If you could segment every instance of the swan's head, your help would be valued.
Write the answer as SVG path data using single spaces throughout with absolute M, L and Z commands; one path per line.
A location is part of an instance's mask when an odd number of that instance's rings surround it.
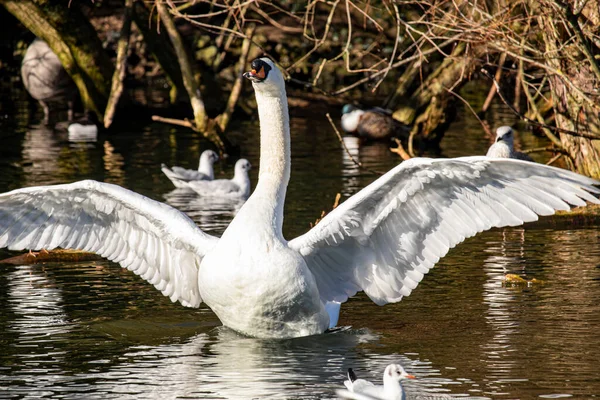
M 251 164 L 248 160 L 244 159 L 240 159 L 236 162 L 235 167 L 235 175 L 242 174 L 247 174 L 251 169 Z
M 386 367 L 384 374 L 384 381 L 399 381 L 403 379 L 415 379 L 415 376 L 407 373 L 401 365 L 397 364 L 391 364 Z
M 262 57 L 256 59 L 251 62 L 251 71 L 246 72 L 243 76 L 251 81 L 256 92 L 280 96 L 281 92 L 285 90 L 285 82 L 282 73 L 272 60 L 266 57 Z
M 217 153 L 212 150 L 206 150 L 201 154 L 200 161 L 203 162 L 207 162 L 211 164 L 216 163 L 219 159 L 219 155 L 218 157 Z
M 514 132 L 512 128 L 508 126 L 502 126 L 497 129 L 496 134 L 496 143 L 501 142 L 505 142 L 508 146 L 512 147 L 513 146 L 514 138 Z
M 357 108 L 350 104 L 346 104 L 342 109 L 341 126 L 345 132 L 352 133 L 357 131 L 361 116 L 366 112 Z

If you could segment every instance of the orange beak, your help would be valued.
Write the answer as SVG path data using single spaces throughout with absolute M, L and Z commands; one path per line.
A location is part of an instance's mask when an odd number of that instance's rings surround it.
M 253 68 L 250 72 L 251 75 L 259 78 L 260 79 L 264 79 L 265 77 L 265 73 L 264 68 L 262 68 L 258 71 L 257 71 L 254 69 Z
M 415 379 L 417 378 L 413 375 L 408 374 L 408 375 L 405 376 L 405 378 L 410 379 Z

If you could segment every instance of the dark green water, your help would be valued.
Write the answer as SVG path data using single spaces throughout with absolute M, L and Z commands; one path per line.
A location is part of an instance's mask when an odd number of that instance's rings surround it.
M 418 378 L 405 384 L 409 398 L 481 397 L 498 399 L 591 398 L 600 392 L 600 239 L 598 222 L 567 218 L 548 223 L 486 232 L 458 246 L 434 268 L 412 295 L 399 303 L 378 307 L 361 295 L 342 306 L 340 325 L 352 327 L 342 332 L 294 340 L 269 341 L 246 338 L 225 329 L 206 306 L 194 311 L 173 303 L 135 275 L 109 262 L 61 263 L 27 266 L 0 265 L 0 398 L 131 399 L 136 398 L 312 399 L 333 398 L 335 388 L 342 388 L 346 369 L 351 366 L 362 377 L 379 381 L 386 364 L 398 362 Z M 186 132 L 159 125 L 144 126 L 108 137 L 101 134 L 97 143 L 70 143 L 65 131 L 44 129 L 28 123 L 21 96 L 12 104 L 1 104 L 0 192 L 26 186 L 69 182 L 89 178 L 112 182 L 169 203 L 188 213 L 207 232 L 220 234 L 235 213 L 235 206 L 209 205 L 197 199 L 177 196 L 159 168 L 161 162 L 193 167 L 206 144 Z M 285 234 L 289 239 L 307 230 L 323 209 L 330 209 L 337 191 L 349 197 L 376 177 L 357 169 L 345 155 L 324 117 L 317 111 L 312 118 L 292 118 L 293 171 L 286 206 Z M 454 124 L 444 141 L 444 156 L 483 154 L 490 142 L 467 114 Z M 352 152 L 369 168 L 386 171 L 399 161 L 383 144 L 358 148 L 352 139 L 347 140 Z M 242 154 L 258 167 L 258 134 L 256 121 L 240 121 L 232 135 L 241 144 Z M 543 281 L 529 286 L 503 287 L 501 278 L 508 272 Z M 231 176 L 234 159 L 216 165 L 217 176 Z M 492 114 L 497 125 L 513 121 L 499 109 Z M 257 169 L 250 175 L 256 183 Z M 10 254 L 0 250 L 2 259 Z

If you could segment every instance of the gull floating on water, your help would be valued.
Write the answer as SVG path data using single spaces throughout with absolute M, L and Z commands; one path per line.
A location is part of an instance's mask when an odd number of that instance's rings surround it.
M 164 164 L 161 164 L 161 170 L 177 188 L 184 188 L 188 187 L 186 183 L 193 181 L 212 180 L 214 179 L 213 165 L 220 157 L 212 150 L 206 150 L 201 154 L 199 164 L 198 170 L 193 170 L 175 166 L 170 169 Z
M 95 252 L 138 274 L 171 299 L 189 307 L 199 307 L 203 301 L 212 309 L 224 325 L 246 335 L 264 338 L 286 338 L 319 334 L 336 325 L 341 304 L 361 290 L 378 305 L 399 301 L 413 291 L 424 276 L 450 249 L 469 237 L 493 227 L 514 226 L 575 206 L 584 206 L 587 201 L 600 204 L 596 180 L 562 169 L 518 160 L 469 157 L 450 159 L 413 158 L 398 165 L 337 207 L 308 232 L 288 242 L 282 235 L 284 203 L 291 169 L 289 119 L 283 75 L 270 59 L 260 58 L 252 62 L 252 70 L 243 75 L 252 81 L 257 101 L 261 130 L 259 179 L 255 189 L 220 238 L 204 233 L 181 211 L 118 186 L 89 180 L 61 185 L 24 188 L 0 195 L 0 246 L 12 249 L 71 248 Z
M 502 126 L 497 129 L 495 143 L 490 146 L 486 155 L 487 157 L 498 158 L 510 158 L 528 161 L 534 161 L 529 155 L 514 150 L 514 132 L 512 128 L 508 126 Z
M 344 399 L 353 399 L 360 400 L 364 399 L 381 400 L 405 400 L 405 393 L 400 381 L 404 379 L 415 379 L 415 376 L 407 373 L 401 365 L 397 364 L 391 364 L 386 367 L 383 376 L 383 386 L 373 384 L 372 382 L 362 379 L 358 379 L 351 368 L 348 369 L 348 380 L 345 381 L 344 384 L 348 390 L 337 390 L 336 392 L 339 398 Z
M 184 183 L 184 187 L 188 187 L 201 196 L 206 197 L 233 198 L 244 199 L 249 197 L 251 183 L 247 172 L 251 169 L 251 165 L 249 161 L 245 159 L 240 159 L 235 163 L 234 177 L 231 179 L 223 179 L 207 181 L 192 181 Z

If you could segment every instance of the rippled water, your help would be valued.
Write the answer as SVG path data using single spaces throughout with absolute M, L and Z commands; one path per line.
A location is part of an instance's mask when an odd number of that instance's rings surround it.
M 342 307 L 340 325 L 350 327 L 339 332 L 294 340 L 259 340 L 240 336 L 222 326 L 206 306 L 194 311 L 172 303 L 138 277 L 114 264 L 103 261 L 22 266 L 0 265 L 0 398 L 128 399 L 133 398 L 314 399 L 333 398 L 335 389 L 341 388 L 346 369 L 351 366 L 359 376 L 378 381 L 387 363 L 399 362 L 418 378 L 405 384 L 409 398 L 422 399 L 457 397 L 516 399 L 571 397 L 591 398 L 600 392 L 600 224 L 595 219 L 563 218 L 524 227 L 486 232 L 457 247 L 435 267 L 411 296 L 398 303 L 379 308 L 362 295 L 352 299 Z M 2 119 L 0 130 L 5 142 L 0 156 L 0 192 L 23 186 L 68 182 L 88 178 L 116 183 L 171 204 L 189 214 L 204 231 L 220 234 L 236 212 L 237 205 L 207 203 L 176 191 L 158 169 L 161 162 L 193 167 L 206 144 L 188 133 L 157 124 L 108 136 L 101 134 L 97 143 L 71 143 L 65 131 L 28 126 L 25 107 L 17 107 L 11 120 Z M 307 230 L 323 209 L 329 210 L 338 191 L 346 198 L 376 178 L 351 163 L 322 115 L 310 119 L 292 118 L 293 168 L 286 206 L 285 235 L 290 238 Z M 482 154 L 490 142 L 468 116 L 456 123 L 444 142 L 444 156 Z M 398 161 L 385 145 L 360 146 L 353 138 L 345 139 L 351 153 L 371 169 L 386 171 Z M 257 130 L 255 121 L 242 121 L 232 134 L 241 146 L 242 155 L 258 166 Z M 508 272 L 539 281 L 530 285 L 503 286 L 502 279 Z M 217 165 L 217 176 L 231 176 L 234 159 Z M 509 122 L 500 112 L 497 123 Z M 257 169 L 250 175 L 256 183 Z M 2 259 L 11 254 L 0 250 Z

